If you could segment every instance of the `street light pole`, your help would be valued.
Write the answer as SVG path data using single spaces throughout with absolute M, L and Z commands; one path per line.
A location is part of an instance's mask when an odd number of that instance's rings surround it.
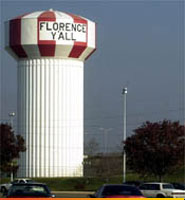
M 12 113 L 9 113 L 10 120 L 10 124 L 12 128 L 12 131 L 14 127 L 13 126 L 13 121 L 15 116 L 15 112 L 10 112 Z
M 10 120 L 10 124 L 12 129 L 13 132 L 14 130 L 13 124 L 14 126 L 13 121 L 15 116 L 15 112 L 10 112 L 12 113 L 9 113 Z M 13 171 L 11 173 L 11 179 L 10 177 L 11 181 L 12 182 L 14 178 Z M 12 166 L 13 168 L 13 160 L 11 164 Z
M 127 87 L 123 88 L 122 92 L 123 96 L 123 142 L 127 141 L 126 140 L 126 102 L 127 88 L 125 88 Z M 124 149 L 125 143 L 123 146 L 123 182 L 127 181 L 126 180 L 126 153 Z

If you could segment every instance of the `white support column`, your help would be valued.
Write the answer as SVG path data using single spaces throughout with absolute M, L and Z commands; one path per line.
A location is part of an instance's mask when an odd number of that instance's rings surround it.
M 83 170 L 82 164 L 83 160 L 83 107 L 83 93 L 84 88 L 83 84 L 84 68 L 83 61 L 55 59 L 29 59 L 20 61 L 18 67 L 19 87 L 18 91 L 21 93 L 18 98 L 19 105 L 18 106 L 21 110 L 18 123 L 23 125 L 19 128 L 19 132 L 21 132 L 26 140 L 26 152 L 22 154 L 20 161 L 20 169 L 23 173 L 18 176 L 27 177 L 47 177 L 70 176 L 83 176 Z M 25 126 L 24 130 L 20 128 Z

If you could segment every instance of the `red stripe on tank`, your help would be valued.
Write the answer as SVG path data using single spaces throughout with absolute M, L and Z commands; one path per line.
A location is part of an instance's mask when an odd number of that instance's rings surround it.
M 28 15 L 26 14 L 19 16 L 14 19 L 10 20 L 9 29 L 9 45 L 13 52 L 20 58 L 26 58 L 27 56 L 27 55 L 22 46 L 21 41 L 21 20 L 23 16 Z
M 74 23 L 77 23 L 86 24 L 86 42 L 74 42 L 74 45 L 69 55 L 69 57 L 75 58 L 79 58 L 85 50 L 87 48 L 88 34 L 88 25 L 87 20 L 84 19 L 78 16 L 72 14 L 66 13 L 73 18 Z
M 40 53 L 41 56 L 53 56 L 51 57 L 55 56 L 56 41 L 50 40 L 40 40 L 39 29 L 40 20 L 41 21 L 56 21 L 56 17 L 54 13 L 55 12 L 49 11 L 45 11 L 47 12 L 43 12 L 38 18 L 38 25 L 37 32 L 38 30 L 37 34 L 38 46 Z
M 74 23 L 78 23 L 87 24 L 87 20 L 84 19 L 79 16 L 74 15 L 74 14 L 69 13 L 65 13 L 67 14 L 73 18 L 74 22 Z
M 69 55 L 69 57 L 77 58 L 81 57 L 80 56 L 84 51 L 87 47 L 87 44 L 83 42 L 74 42 L 74 45 Z

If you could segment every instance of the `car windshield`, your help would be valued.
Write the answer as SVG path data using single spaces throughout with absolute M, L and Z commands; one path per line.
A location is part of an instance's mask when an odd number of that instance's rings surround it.
M 163 189 L 174 189 L 173 185 L 171 184 L 164 184 L 162 185 Z
M 39 185 L 13 185 L 10 189 L 8 193 L 8 196 L 15 196 L 13 197 L 20 196 L 25 196 L 23 197 L 29 196 L 33 196 L 40 197 L 38 196 L 45 197 L 49 195 L 49 191 L 46 187 Z
M 140 196 L 142 195 L 140 191 L 136 188 L 127 186 L 106 186 L 102 194 L 105 196 L 106 195 L 129 195 L 136 196 Z
M 28 179 L 26 179 L 26 182 L 29 183 L 33 183 L 35 181 Z

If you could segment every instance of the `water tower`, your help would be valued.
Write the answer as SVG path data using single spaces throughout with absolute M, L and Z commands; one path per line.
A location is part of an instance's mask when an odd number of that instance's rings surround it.
M 84 61 L 96 50 L 96 42 L 95 23 L 83 17 L 58 11 L 49 10 L 47 11 L 40 11 L 22 15 L 5 22 L 6 32 L 6 49 L 18 62 L 17 72 L 18 88 L 18 125 L 17 132 L 24 137 L 27 150 L 21 154 L 19 161 L 18 177 L 66 177 L 83 176 L 84 123 Z

